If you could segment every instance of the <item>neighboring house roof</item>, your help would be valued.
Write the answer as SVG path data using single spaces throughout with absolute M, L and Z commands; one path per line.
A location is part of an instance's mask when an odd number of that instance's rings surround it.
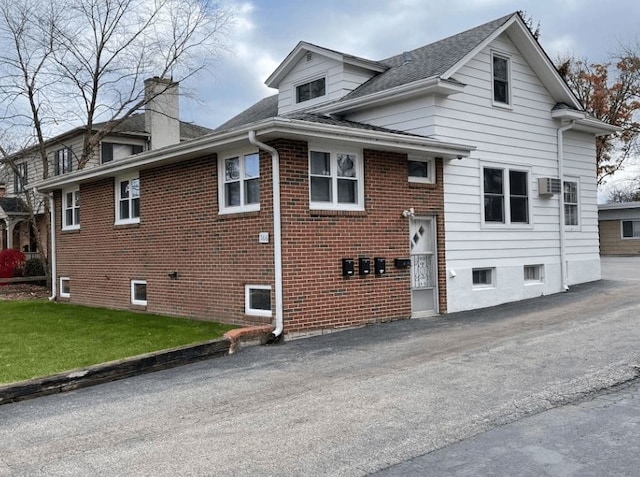
M 23 215 L 28 213 L 28 208 L 23 200 L 17 197 L 0 197 L 0 208 L 4 213 L 6 215 Z
M 621 219 L 640 220 L 640 202 L 625 202 L 619 203 L 598 204 L 598 216 L 599 220 L 616 220 Z
M 145 113 L 138 113 L 133 115 L 132 115 L 114 128 L 113 132 L 124 134 L 128 133 L 137 134 L 148 134 L 145 128 Z M 212 129 L 185 122 L 180 120 L 180 138 L 184 140 L 193 139 L 209 133 L 213 131 Z M 108 122 L 102 122 L 94 124 L 94 129 L 99 129 Z M 83 126 L 77 130 L 84 130 Z

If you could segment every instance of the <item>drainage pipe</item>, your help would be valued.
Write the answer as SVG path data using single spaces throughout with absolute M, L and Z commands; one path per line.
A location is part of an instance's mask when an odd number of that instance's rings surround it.
M 275 340 L 283 333 L 283 290 L 282 267 L 282 245 L 281 222 L 280 179 L 279 166 L 280 158 L 277 150 L 257 140 L 255 131 L 251 129 L 248 133 L 248 139 L 253 145 L 271 154 L 272 158 L 272 177 L 273 199 L 273 228 L 275 279 L 275 296 L 276 300 L 275 313 L 275 330 L 272 332 Z
M 566 260 L 565 229 L 564 192 L 564 132 L 574 127 L 575 121 L 572 120 L 567 124 L 557 129 L 557 147 L 558 171 L 560 182 L 559 207 L 559 220 L 560 242 L 561 279 L 562 290 L 566 291 L 569 289 L 568 282 L 568 274 Z

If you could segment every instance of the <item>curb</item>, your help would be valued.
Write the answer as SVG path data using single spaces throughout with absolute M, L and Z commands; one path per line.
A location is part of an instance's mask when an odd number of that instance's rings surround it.
M 212 358 L 230 355 L 242 346 L 264 344 L 273 329 L 270 325 L 230 330 L 221 338 L 204 342 L 167 349 L 66 371 L 47 376 L 6 384 L 0 386 L 0 405 L 73 390 L 183 365 Z

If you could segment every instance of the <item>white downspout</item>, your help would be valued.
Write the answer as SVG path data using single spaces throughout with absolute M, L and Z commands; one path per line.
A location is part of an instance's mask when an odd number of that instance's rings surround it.
M 56 239 L 55 232 L 56 228 L 55 223 L 55 207 L 54 196 L 52 192 L 48 194 L 40 192 L 35 188 L 33 188 L 35 193 L 43 197 L 48 198 L 49 202 L 50 216 L 50 247 L 51 253 L 49 260 L 51 267 L 51 296 L 49 297 L 49 301 L 54 301 L 57 294 L 56 284 L 57 280 L 56 276 L 57 272 L 56 261 Z
M 279 338 L 283 331 L 283 290 L 282 267 L 282 245 L 281 222 L 280 185 L 279 162 L 279 154 L 277 150 L 257 140 L 256 135 L 254 130 L 249 130 L 248 135 L 249 141 L 258 148 L 270 153 L 272 157 L 272 177 L 273 199 L 273 226 L 275 281 L 275 296 L 276 300 L 275 315 L 275 328 L 273 332 L 274 338 Z
M 561 188 L 559 196 L 559 219 L 560 241 L 561 280 L 562 289 L 566 292 L 569 288 L 568 283 L 568 274 L 566 260 L 565 231 L 564 195 L 564 152 L 564 141 L 563 136 L 564 132 L 574 127 L 575 121 L 572 120 L 567 124 L 557 129 L 557 143 L 558 171 Z

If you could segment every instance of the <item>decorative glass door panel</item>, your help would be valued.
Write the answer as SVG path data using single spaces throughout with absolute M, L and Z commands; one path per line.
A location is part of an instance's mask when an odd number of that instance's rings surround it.
M 412 294 L 412 315 L 416 317 L 430 315 L 437 312 L 437 269 L 435 249 L 435 227 L 433 218 L 417 218 L 410 221 L 411 278 Z

